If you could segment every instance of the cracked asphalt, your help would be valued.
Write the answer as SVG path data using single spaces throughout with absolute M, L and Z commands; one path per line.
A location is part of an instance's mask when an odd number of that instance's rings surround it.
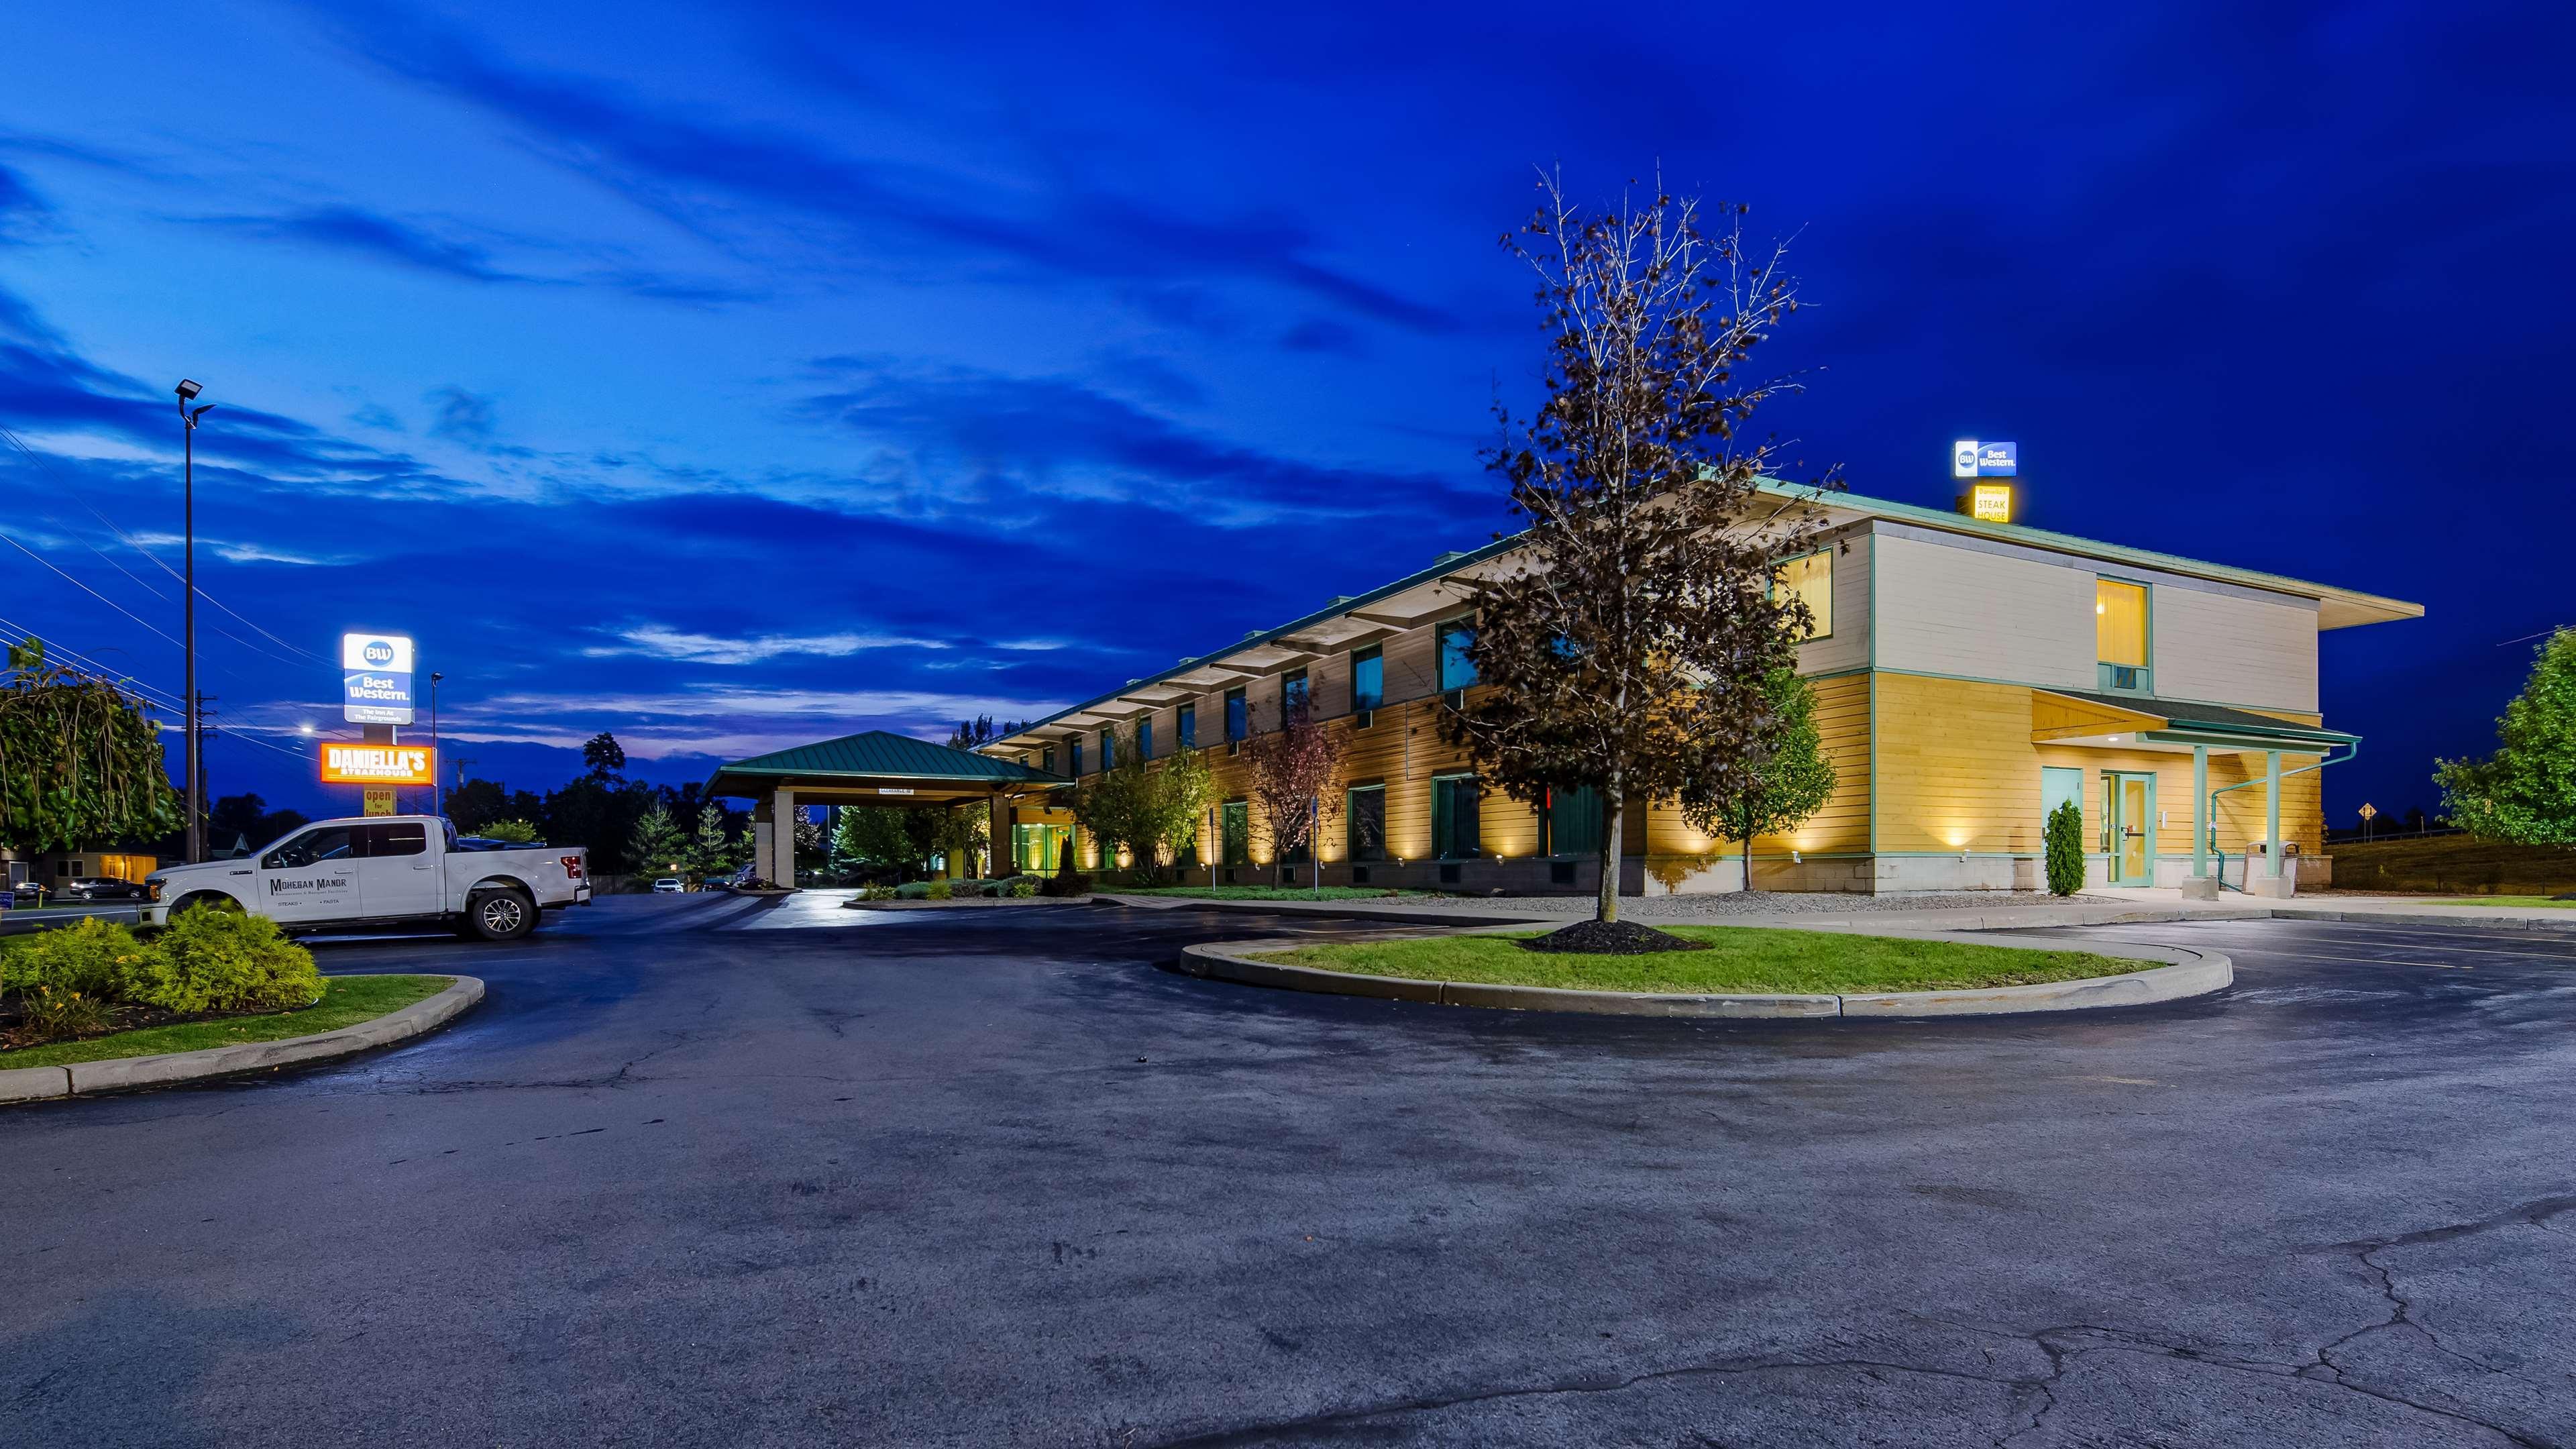
M 0 1444 L 691 1444 L 2548 1445 L 2576 1443 L 2576 938 L 2535 933 L 2272 922 L 2113 928 L 2093 934 L 2214 946 L 2235 956 L 2239 983 L 2217 997 L 2129 1011 L 1962 1022 L 1705 1023 L 1524 1015 L 1267 992 L 1158 971 L 1186 940 L 1338 927 L 1326 921 L 1080 907 L 890 914 L 684 897 L 611 899 L 509 949 L 436 939 L 324 946 L 328 971 L 463 970 L 491 983 L 485 1005 L 440 1035 L 354 1061 L 215 1086 L 0 1111 Z

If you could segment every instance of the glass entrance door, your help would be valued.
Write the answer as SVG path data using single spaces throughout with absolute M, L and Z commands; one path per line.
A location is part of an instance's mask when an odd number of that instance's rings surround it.
M 2109 799 L 2109 876 L 2111 884 L 2129 886 L 2153 885 L 2155 817 L 2155 775 L 2114 772 L 2106 778 L 2106 794 Z

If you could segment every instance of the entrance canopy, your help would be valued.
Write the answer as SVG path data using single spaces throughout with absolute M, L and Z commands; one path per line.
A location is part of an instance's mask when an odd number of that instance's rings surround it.
M 2257 751 L 2315 755 L 2356 744 L 2358 736 L 2229 707 L 2067 690 L 2052 690 L 2034 693 L 2032 743 L 2188 750 L 2195 747 L 2221 751 Z
M 1008 760 L 882 731 L 869 731 L 723 764 L 709 780 L 706 794 L 766 801 L 784 789 L 806 804 L 925 805 L 987 800 L 996 795 L 1021 795 L 1073 784 L 1072 780 Z

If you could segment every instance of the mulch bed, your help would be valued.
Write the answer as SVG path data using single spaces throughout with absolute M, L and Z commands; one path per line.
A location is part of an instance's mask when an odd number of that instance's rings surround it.
M 1538 936 L 1516 942 L 1522 949 L 1546 953 L 1635 955 L 1674 951 L 1693 951 L 1707 949 L 1704 943 L 1688 940 L 1635 922 L 1584 920 Z
M 108 1025 L 99 1030 L 58 1037 L 45 1035 L 30 1028 L 12 1004 L 0 1005 L 0 1051 L 89 1039 L 138 1029 L 249 1016 L 269 1016 L 283 1014 L 273 1009 L 181 1013 L 154 1006 L 126 1003 L 107 1006 Z

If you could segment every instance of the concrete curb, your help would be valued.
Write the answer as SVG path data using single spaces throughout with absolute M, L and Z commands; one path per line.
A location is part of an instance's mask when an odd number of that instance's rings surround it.
M 924 899 L 907 899 L 868 901 L 854 898 L 840 903 L 843 909 L 885 911 L 969 909 L 979 908 L 1086 905 L 1092 897 L 990 897 L 974 896 L 941 901 Z
M 1751 1019 L 1976 1016 L 2080 1010 L 2170 1001 L 2217 991 L 2233 982 L 2232 960 L 2221 953 L 2186 948 L 2107 943 L 2084 948 L 2099 954 L 2162 964 L 2129 974 L 2009 987 L 1954 991 L 1836 995 L 1703 995 L 1590 991 L 1360 975 L 1251 959 L 1249 952 L 1291 950 L 1313 942 L 1278 938 L 1185 946 L 1178 968 L 1190 976 L 1298 991 L 1497 1009 L 1672 1017 Z M 2064 950 L 2066 942 L 1977 942 L 2007 949 Z M 1907 939 L 1957 939 L 1952 933 L 1890 932 Z
M 2279 919 L 2418 926 L 2479 926 L 2576 935 L 2576 912 L 2515 915 L 2482 913 L 2496 908 L 2469 907 L 2405 910 L 2374 909 L 2354 904 L 2304 906 L 2232 901 L 2219 904 L 2014 904 L 1907 911 L 1757 913 L 1699 918 L 1632 916 L 1643 923 L 1853 931 L 1888 935 L 1912 930 L 1990 931 L 2130 924 Z M 1422 926 L 1493 924 L 1563 925 L 1581 917 L 1572 914 L 1470 904 L 1426 905 L 1403 901 L 1264 901 L 1132 896 L 1100 892 L 1093 900 L 1147 909 L 1196 908 L 1284 913 L 1315 913 Z
M 97 1094 L 168 1085 L 351 1055 L 425 1034 L 455 1018 L 481 999 L 486 988 L 479 978 L 458 975 L 446 989 L 387 1015 L 335 1031 L 269 1042 L 249 1043 L 198 1051 L 112 1059 L 0 1072 L 0 1103 Z

